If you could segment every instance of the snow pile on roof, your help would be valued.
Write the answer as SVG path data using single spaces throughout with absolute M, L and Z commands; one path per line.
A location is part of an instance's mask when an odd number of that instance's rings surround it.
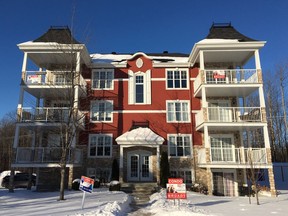
M 148 128 L 144 128 L 140 127 L 133 130 L 127 132 L 116 138 L 116 142 L 119 144 L 161 144 L 164 142 L 164 138 L 163 138 L 155 133 L 150 129 Z
M 110 63 L 115 65 L 118 64 L 125 63 L 130 59 L 137 54 L 137 53 L 133 54 L 105 54 L 93 53 L 95 54 L 91 54 L 90 56 L 93 62 L 98 63 Z M 188 61 L 188 55 L 186 56 L 183 54 L 175 54 L 173 57 L 173 54 L 162 54 L 164 55 L 158 54 L 145 54 L 146 55 L 155 63 L 165 63 L 169 62 L 176 63 L 187 63 Z M 139 53 L 139 54 L 143 54 L 145 53 Z

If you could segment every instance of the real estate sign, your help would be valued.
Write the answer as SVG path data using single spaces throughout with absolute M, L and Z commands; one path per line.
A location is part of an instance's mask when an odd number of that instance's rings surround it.
M 83 192 L 87 192 L 92 193 L 93 190 L 94 180 L 91 178 L 83 176 L 81 176 L 80 185 L 79 184 L 79 189 L 83 191 Z
M 166 184 L 167 194 L 166 192 L 167 198 L 168 199 L 185 199 L 187 198 L 186 189 L 186 184 L 184 183 L 182 178 L 169 178 L 168 180 L 168 184 Z

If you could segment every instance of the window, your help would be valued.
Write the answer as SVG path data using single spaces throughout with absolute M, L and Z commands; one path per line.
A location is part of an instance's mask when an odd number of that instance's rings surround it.
M 235 160 L 234 155 L 235 155 L 234 151 L 234 147 L 232 139 L 232 137 L 212 137 L 210 138 L 211 142 L 211 157 L 212 161 L 219 161 L 224 162 L 222 161 L 230 162 L 234 162 Z
M 169 152 L 169 156 L 176 157 L 187 156 L 191 156 L 191 136 L 189 135 L 169 135 L 168 138 Z
M 90 134 L 89 139 L 89 156 L 92 157 L 110 157 L 112 152 L 112 135 L 110 134 Z
M 169 89 L 173 89 L 178 88 L 176 89 L 182 88 L 186 88 L 188 87 L 187 84 L 188 83 L 187 72 L 186 70 L 167 70 L 167 88 Z
M 113 83 L 114 73 L 113 69 L 102 69 L 100 70 L 92 71 L 92 89 L 113 89 Z
M 135 80 L 136 94 L 136 103 L 143 103 L 144 101 L 144 77 L 141 75 L 137 75 Z
M 93 101 L 91 104 L 91 120 L 94 121 L 103 121 L 112 122 L 112 115 L 113 107 L 113 103 L 112 101 L 98 100 L 97 101 Z
M 55 74 L 54 77 L 54 84 L 57 85 L 63 85 L 72 84 L 71 79 L 71 74 L 70 77 L 68 73 L 64 73 L 66 74 Z
M 170 122 L 187 122 L 189 121 L 189 117 L 188 102 L 180 102 L 176 101 L 178 102 L 167 102 L 167 121 Z
M 183 179 L 183 183 L 188 184 L 192 184 L 192 174 L 191 170 L 170 170 L 170 177 L 175 178 L 181 178 Z
M 129 69 L 128 74 L 129 78 L 128 87 L 129 94 L 128 95 L 128 104 L 151 104 L 151 72 L 152 71 L 148 70 L 145 72 L 140 72 L 140 71 L 135 73 Z

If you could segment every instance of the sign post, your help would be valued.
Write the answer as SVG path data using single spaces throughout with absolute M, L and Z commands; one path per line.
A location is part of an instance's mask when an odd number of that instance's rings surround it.
M 92 193 L 93 190 L 94 180 L 88 177 L 82 176 L 81 177 L 79 188 L 82 192 L 83 190 L 83 195 L 81 207 L 82 209 L 84 208 L 84 204 L 86 192 Z
M 175 204 L 175 199 L 178 199 L 178 204 L 180 203 L 180 199 L 187 199 L 186 188 L 186 184 L 184 183 L 182 178 L 169 178 L 168 180 L 168 184 L 166 184 L 166 188 L 167 194 L 166 192 L 167 199 L 174 199 L 174 206 Z

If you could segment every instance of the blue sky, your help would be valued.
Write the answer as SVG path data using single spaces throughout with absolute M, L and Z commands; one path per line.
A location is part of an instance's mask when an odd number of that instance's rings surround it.
M 282 0 L 187 0 L 96 0 L 8 0 L 10 1 L 0 0 L 0 64 L 1 68 L 0 93 L 1 98 L 0 107 L 0 118 L 17 107 L 23 54 L 18 48 L 16 44 L 36 39 L 48 30 L 50 26 L 73 26 L 73 30 L 77 40 L 85 43 L 90 53 L 109 53 L 113 51 L 125 53 L 131 53 L 139 51 L 148 52 L 164 52 L 162 51 L 189 53 L 195 43 L 205 38 L 213 22 L 222 23 L 231 22 L 236 29 L 245 35 L 254 39 L 267 41 L 266 45 L 260 52 L 263 71 L 274 70 L 276 64 L 283 62 L 288 62 L 288 0 Z

